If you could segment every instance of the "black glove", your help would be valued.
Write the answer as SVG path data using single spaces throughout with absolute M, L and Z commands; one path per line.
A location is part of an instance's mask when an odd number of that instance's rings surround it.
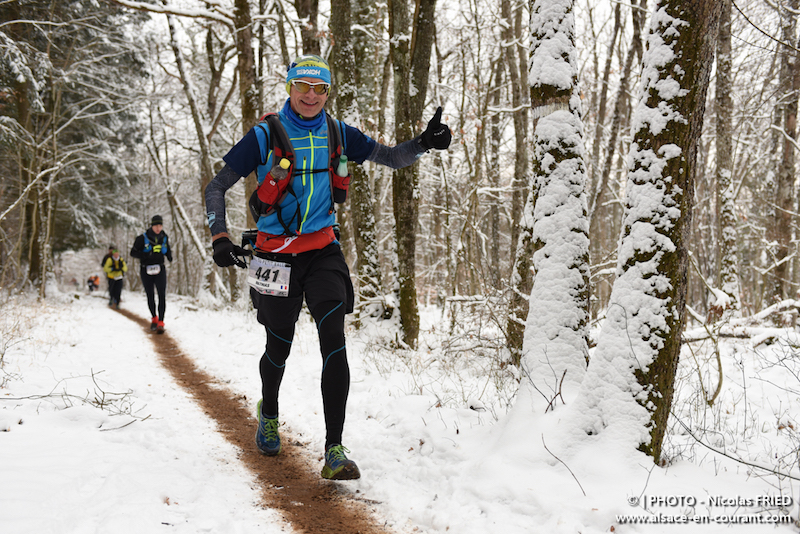
M 427 150 L 433 148 L 441 150 L 447 149 L 450 145 L 452 136 L 449 127 L 441 122 L 441 118 L 443 110 L 441 106 L 439 106 L 433 117 L 429 122 L 426 129 L 419 138 L 421 146 Z
M 234 265 L 245 269 L 248 265 L 241 258 L 245 256 L 252 256 L 252 252 L 242 248 L 233 244 L 228 237 L 222 237 L 213 241 L 213 258 L 216 264 L 221 267 L 226 267 Z

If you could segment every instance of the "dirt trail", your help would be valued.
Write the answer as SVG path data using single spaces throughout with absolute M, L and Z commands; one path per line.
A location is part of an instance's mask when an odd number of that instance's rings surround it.
M 193 361 L 183 353 L 175 340 L 166 333 L 158 335 L 149 331 L 150 322 L 126 310 L 118 310 L 121 314 L 140 325 L 151 339 L 163 365 L 172 375 L 176 382 L 187 391 L 217 424 L 220 432 L 240 450 L 239 459 L 255 474 L 262 489 L 263 506 L 278 510 L 297 532 L 312 534 L 385 534 L 390 531 L 373 517 L 367 500 L 349 492 L 346 483 L 328 481 L 320 478 L 318 461 L 283 426 L 281 430 L 284 449 L 278 457 L 265 457 L 258 452 L 254 443 L 255 417 L 244 396 L 231 393 L 212 376 L 195 367 Z

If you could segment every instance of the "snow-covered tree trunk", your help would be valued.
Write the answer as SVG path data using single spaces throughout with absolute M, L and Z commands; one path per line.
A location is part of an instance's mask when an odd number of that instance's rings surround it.
M 735 189 L 733 181 L 733 141 L 732 118 L 733 111 L 732 86 L 731 19 L 731 0 L 724 0 L 721 14 L 717 47 L 716 101 L 717 109 L 716 144 L 716 203 L 718 218 L 718 237 L 720 245 L 718 260 L 718 272 L 717 287 L 726 295 L 727 303 L 715 302 L 717 307 L 731 309 L 735 314 L 740 308 L 736 223 L 735 202 Z
M 634 111 L 623 224 L 620 241 L 617 274 L 612 290 L 608 312 L 578 400 L 573 406 L 578 424 L 589 434 L 604 434 L 617 443 L 638 447 L 658 462 L 671 406 L 685 312 L 688 254 L 698 142 L 701 132 L 721 4 L 715 0 L 663 0 L 657 4 L 651 21 L 643 63 L 642 86 L 638 104 Z
M 373 207 L 373 198 L 368 175 L 361 165 L 350 164 L 349 169 L 352 179 L 348 194 L 353 233 L 356 249 L 356 266 L 357 292 L 359 304 L 359 316 L 382 316 L 384 312 L 382 301 L 379 297 L 382 285 Z M 350 0 L 332 0 L 330 25 L 334 43 L 331 60 L 331 64 L 335 81 L 337 118 L 353 125 L 361 125 L 362 119 L 357 98 L 359 78 L 354 51 L 351 40 Z
M 578 74 L 574 41 L 575 24 L 572 0 L 536 0 L 531 3 L 531 60 L 528 80 L 531 90 L 531 104 L 534 121 L 533 154 L 532 158 L 535 202 L 532 214 L 533 281 L 523 343 L 522 365 L 534 386 L 540 391 L 565 379 L 578 384 L 583 377 L 588 357 L 589 279 L 589 256 L 588 223 L 585 189 L 586 176 L 584 160 L 583 128 L 577 79 Z

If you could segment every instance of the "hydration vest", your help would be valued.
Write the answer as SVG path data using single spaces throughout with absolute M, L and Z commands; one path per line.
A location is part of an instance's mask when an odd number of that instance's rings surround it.
M 308 172 L 314 174 L 324 172 L 329 172 L 331 199 L 328 214 L 334 213 L 334 203 L 344 203 L 346 192 L 335 194 L 339 191 L 334 187 L 333 178 L 334 170 L 342 153 L 342 140 L 338 122 L 326 113 L 329 159 L 327 168 L 313 169 L 295 172 L 296 163 L 294 151 L 291 141 L 277 113 L 268 113 L 262 117 L 256 126 L 263 131 L 271 146 L 273 165 L 285 157 L 290 163 L 287 179 L 289 182 L 285 190 L 274 205 L 263 216 L 268 216 L 274 213 L 284 231 L 284 235 L 292 236 L 296 234 L 293 224 L 297 218 L 296 227 L 299 231 L 300 219 L 300 208 L 299 200 L 292 186 L 292 181 L 296 175 Z M 265 156 L 259 163 L 257 171 L 259 185 L 263 182 L 270 169 L 266 164 L 269 159 L 270 149 L 261 151 Z M 281 208 L 281 204 L 288 195 L 294 196 L 298 203 L 294 212 L 287 218 L 286 207 Z M 255 221 L 259 220 L 259 214 L 255 210 L 253 214 Z M 259 145 L 261 149 L 261 139 Z
M 148 253 L 153 252 L 153 244 L 148 237 L 147 232 L 143 233 L 144 243 L 143 252 Z M 161 244 L 161 249 L 160 253 L 166 255 L 168 251 L 167 235 L 163 233 L 163 238 L 159 244 L 158 238 L 156 238 L 155 246 Z

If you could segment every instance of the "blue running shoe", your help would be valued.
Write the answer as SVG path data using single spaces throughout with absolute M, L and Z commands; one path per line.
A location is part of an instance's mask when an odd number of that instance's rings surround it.
M 325 465 L 322 470 L 321 476 L 326 479 L 339 480 L 351 480 L 360 478 L 360 472 L 355 462 L 349 459 L 345 456 L 345 452 L 351 452 L 342 445 L 332 445 L 325 451 Z
M 258 450 L 263 454 L 269 456 L 277 456 L 281 451 L 281 445 L 280 436 L 278 430 L 279 426 L 279 422 L 277 418 L 270 419 L 263 417 L 261 410 L 262 400 L 259 400 L 257 407 L 258 421 L 258 428 L 256 433 L 255 440 Z

